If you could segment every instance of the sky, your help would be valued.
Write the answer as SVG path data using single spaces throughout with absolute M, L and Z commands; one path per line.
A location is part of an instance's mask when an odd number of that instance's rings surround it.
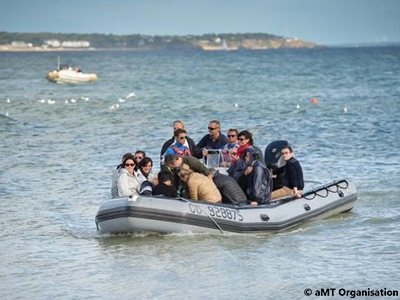
M 153 35 L 200 35 L 210 33 L 265 33 L 288 37 L 296 37 L 302 40 L 323 45 L 333 45 L 381 42 L 400 42 L 400 0 L 0 0 L 0 31 L 15 32 L 94 33 L 124 35 L 134 34 Z

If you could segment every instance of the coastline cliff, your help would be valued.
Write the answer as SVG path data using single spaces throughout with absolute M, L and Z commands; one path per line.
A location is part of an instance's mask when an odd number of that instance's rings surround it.
M 154 36 L 137 34 L 133 35 L 80 34 L 46 33 L 16 33 L 0 32 L 0 51 L 57 51 L 80 50 L 189 50 L 193 49 L 206 50 L 237 50 L 241 49 L 256 50 L 261 50 L 287 48 L 319 48 L 324 46 L 294 38 L 285 37 L 262 33 L 217 34 L 192 35 L 178 36 Z

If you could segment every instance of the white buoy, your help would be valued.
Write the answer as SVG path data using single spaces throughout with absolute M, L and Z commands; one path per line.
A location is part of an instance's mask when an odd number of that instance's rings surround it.
M 298 109 L 300 109 L 300 105 L 298 103 L 296 107 Z
M 45 103 L 46 102 L 45 99 L 41 99 L 37 101 L 40 103 Z
M 126 97 L 126 99 L 128 99 L 132 97 L 135 97 L 136 96 L 134 92 L 129 93 Z
M 235 103 L 234 106 L 235 107 L 237 108 L 239 106 L 238 103 Z
M 9 113 L 7 112 L 6 111 L 5 116 L 7 116 L 8 118 Z
M 12 102 L 11 101 L 8 97 L 6 101 L 8 102 L 6 103 L 8 103 Z
M 347 107 L 344 107 L 343 112 L 345 113 L 349 112 L 348 111 Z
M 68 104 L 70 102 L 67 100 L 65 100 L 65 103 Z

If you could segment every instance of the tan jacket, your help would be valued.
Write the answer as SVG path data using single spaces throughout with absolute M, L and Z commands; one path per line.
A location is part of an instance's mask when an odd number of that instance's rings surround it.
M 220 203 L 222 198 L 220 193 L 216 186 L 211 179 L 204 175 L 196 172 L 192 172 L 189 176 L 187 183 L 189 191 L 189 195 L 190 199 L 195 200 L 200 200 L 215 203 Z

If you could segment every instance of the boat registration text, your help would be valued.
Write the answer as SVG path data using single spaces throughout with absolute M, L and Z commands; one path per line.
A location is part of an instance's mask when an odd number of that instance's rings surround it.
M 237 210 L 224 207 L 218 207 L 207 205 L 208 211 L 209 216 L 214 217 L 225 219 L 242 222 L 244 218 L 242 214 L 238 211 Z M 202 207 L 200 205 L 196 204 L 189 204 L 189 206 L 191 213 L 202 215 L 207 215 L 207 213 L 203 211 Z

